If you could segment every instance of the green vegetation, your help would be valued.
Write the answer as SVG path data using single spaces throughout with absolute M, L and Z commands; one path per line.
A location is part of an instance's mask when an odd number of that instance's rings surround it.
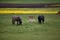
M 45 18 L 45 23 L 43 24 L 38 24 L 38 22 L 37 18 L 39 14 L 35 15 L 32 16 L 34 16 L 36 21 L 33 23 L 29 23 L 28 20 L 28 16 L 30 15 L 23 15 L 19 14 L 21 15 L 13 14 L 9 14 L 11 15 L 6 14 L 2 14 L 4 15 L 0 14 L 0 40 L 60 40 L 60 15 L 56 15 L 50 14 L 51 15 L 47 14 L 44 14 Z M 11 21 L 11 17 L 14 15 L 16 15 L 21 17 L 23 22 L 23 24 L 21 25 L 17 25 L 19 26 L 15 25 L 12 25 Z
M 47 10 L 52 11 L 59 11 L 60 9 L 60 8 L 0 8 L 0 10 L 12 10 L 10 11 L 16 10 L 27 11 L 38 10 L 46 10 L 49 11 Z
M 56 2 L 60 2 L 60 0 L 0 0 L 0 3 L 46 3 L 50 2 L 51 3 Z

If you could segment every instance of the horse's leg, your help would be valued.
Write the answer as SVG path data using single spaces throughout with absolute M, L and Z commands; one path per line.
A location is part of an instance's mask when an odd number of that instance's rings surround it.
M 22 21 L 20 19 L 19 22 L 20 26 L 22 23 Z
M 40 24 L 42 20 L 40 18 Z
M 41 19 L 38 19 L 39 23 L 41 23 Z
M 17 26 L 18 24 L 19 20 L 18 22 L 17 20 Z
M 39 22 L 40 23 L 41 23 L 41 19 L 37 21 Z

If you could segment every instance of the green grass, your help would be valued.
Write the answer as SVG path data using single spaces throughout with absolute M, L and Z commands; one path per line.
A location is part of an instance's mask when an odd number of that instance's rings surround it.
M 18 25 L 12 25 L 11 21 L 11 17 L 14 15 L 18 15 L 17 14 L 13 14 L 7 15 L 9 14 L 2 14 L 4 15 L 0 14 L 0 40 L 60 40 L 60 15 L 56 15 L 52 14 L 48 15 L 50 14 L 44 14 L 45 18 L 45 23 L 43 24 L 38 24 L 38 19 L 37 21 L 38 14 L 36 15 L 32 15 L 34 16 L 36 21 L 33 23 L 29 23 L 28 20 L 28 16 L 30 15 L 23 15 L 21 14 L 17 16 L 20 16 L 22 18 L 23 24 L 21 25 L 16 26 Z
M 52 11 L 59 11 L 60 9 L 60 8 L 0 8 L 0 10 L 13 10 L 11 11 L 16 10 L 27 11 L 38 10 L 46 10 L 49 11 L 47 10 Z
M 49 3 L 50 2 L 51 3 L 56 2 L 60 2 L 60 0 L 0 0 L 0 3 Z

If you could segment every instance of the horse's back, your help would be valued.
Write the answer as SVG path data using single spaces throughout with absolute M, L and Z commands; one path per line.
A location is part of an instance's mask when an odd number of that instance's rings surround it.
M 21 18 L 19 16 L 12 16 L 12 19 L 17 21 Z
M 38 19 L 44 19 L 44 17 L 45 16 L 42 15 L 38 16 Z

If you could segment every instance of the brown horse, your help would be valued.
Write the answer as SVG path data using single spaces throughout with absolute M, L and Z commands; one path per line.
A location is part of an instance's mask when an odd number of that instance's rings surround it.
M 21 26 L 22 22 L 22 21 L 20 17 L 18 16 L 13 16 L 12 19 L 12 24 L 15 24 L 15 21 L 17 21 L 17 25 L 20 24 Z

